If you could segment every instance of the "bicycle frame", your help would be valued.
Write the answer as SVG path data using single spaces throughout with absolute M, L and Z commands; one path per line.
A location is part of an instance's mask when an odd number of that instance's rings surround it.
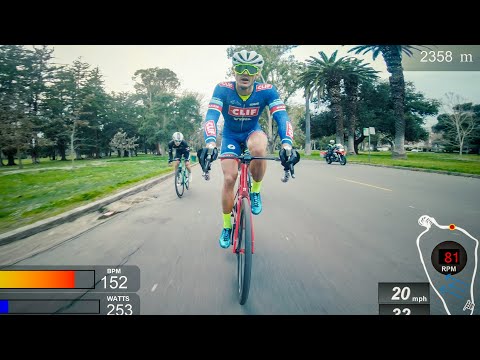
M 235 198 L 234 209 L 237 209 L 234 212 L 235 224 L 240 224 L 240 217 L 241 213 L 237 210 L 241 208 L 241 203 L 243 198 L 247 198 L 249 206 L 251 206 L 250 194 L 250 190 L 247 183 L 249 164 L 249 162 L 241 161 L 239 165 L 240 167 L 240 175 L 239 184 Z M 232 252 L 235 253 L 236 246 L 237 246 L 239 226 L 235 226 L 235 230 L 233 236 L 233 241 Z M 252 247 L 252 255 L 255 249 L 254 245 L 255 241 L 254 230 L 252 227 L 251 239 Z M 250 212 L 250 219 L 252 223 L 253 218 Z
M 238 236 L 241 212 L 237 211 L 241 209 L 242 198 L 247 198 L 249 206 L 251 206 L 250 191 L 248 184 L 248 174 L 250 162 L 253 160 L 267 160 L 282 161 L 277 157 L 263 157 L 251 156 L 250 153 L 245 153 L 239 156 L 220 156 L 219 159 L 235 159 L 239 161 L 240 175 L 239 184 L 236 192 L 233 209 L 235 229 L 233 235 L 233 241 L 232 252 L 235 253 L 238 240 Z M 255 249 L 254 244 L 254 228 L 252 227 L 251 235 L 252 253 L 253 255 Z M 253 222 L 252 213 L 250 213 L 250 218 L 252 224 Z

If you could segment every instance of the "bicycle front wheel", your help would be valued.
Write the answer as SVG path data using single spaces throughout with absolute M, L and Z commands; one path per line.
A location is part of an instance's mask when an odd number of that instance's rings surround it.
M 184 180 L 185 186 L 188 191 L 189 187 L 189 173 L 185 168 L 184 175 Z
M 175 188 L 177 195 L 180 199 L 183 195 L 184 191 L 184 187 L 185 185 L 183 180 L 183 176 L 182 169 L 180 168 L 178 168 L 176 174 L 175 179 L 174 177 Z
M 235 224 L 238 226 L 238 236 L 237 247 L 235 250 L 237 257 L 237 269 L 238 291 L 238 298 L 241 305 L 245 304 L 248 298 L 251 278 L 252 256 L 252 233 L 251 210 L 248 200 L 243 197 L 241 204 L 239 223 Z

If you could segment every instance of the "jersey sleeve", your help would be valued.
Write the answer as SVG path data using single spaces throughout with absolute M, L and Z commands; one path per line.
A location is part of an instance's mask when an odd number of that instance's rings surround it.
M 173 147 L 173 141 L 170 141 L 168 144 L 168 149 L 169 161 L 173 160 L 173 151 L 172 153 Z
M 217 134 L 217 123 L 219 119 L 222 112 L 223 107 L 224 89 L 219 84 L 215 88 L 207 109 L 203 131 L 205 143 L 212 142 L 216 142 Z
M 185 140 L 183 140 L 184 144 L 184 150 L 185 148 L 184 153 L 185 159 L 189 159 L 190 149 L 189 145 L 188 144 Z
M 274 120 L 277 124 L 278 130 L 278 134 L 281 140 L 281 144 L 288 144 L 293 145 L 293 127 L 286 111 L 286 107 L 283 101 L 281 100 L 277 90 L 273 85 L 268 91 L 268 105 L 270 113 Z

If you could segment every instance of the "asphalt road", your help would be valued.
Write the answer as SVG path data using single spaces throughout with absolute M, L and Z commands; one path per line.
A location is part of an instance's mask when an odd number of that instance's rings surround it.
M 140 268 L 141 283 L 139 292 L 141 314 L 282 314 L 379 315 L 379 283 L 428 282 L 416 244 L 417 237 L 426 229 L 417 223 L 420 216 L 429 215 L 442 225 L 454 224 L 466 230 L 476 239 L 480 239 L 480 179 L 404 170 L 348 164 L 344 166 L 313 161 L 301 161 L 296 168 L 296 178 L 286 183 L 281 183 L 282 170 L 278 163 L 269 162 L 262 190 L 263 212 L 254 218 L 255 244 L 250 295 L 246 305 L 239 305 L 236 296 L 236 259 L 230 250 L 221 249 L 218 244 L 222 223 L 220 196 L 222 177 L 219 161 L 213 164 L 212 177 L 208 182 L 201 178 L 199 166 L 194 167 L 194 178 L 190 188 L 181 200 L 176 196 L 172 178 L 153 187 L 138 196 L 114 216 L 98 221 L 98 214 L 90 214 L 72 223 L 0 247 L 0 265 L 6 270 L 11 265 L 136 265 Z M 446 230 L 437 231 L 430 239 L 430 249 L 424 253 L 430 256 L 432 243 L 449 240 L 461 241 L 463 234 Z M 445 311 L 440 299 L 431 291 L 430 314 L 444 315 Z M 474 298 L 480 296 L 478 280 L 474 279 Z M 473 255 L 465 272 L 473 270 Z

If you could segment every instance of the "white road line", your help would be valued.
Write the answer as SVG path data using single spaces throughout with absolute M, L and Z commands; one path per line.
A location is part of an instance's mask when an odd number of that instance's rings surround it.
M 158 284 L 157 283 L 155 284 L 154 285 L 151 290 L 153 292 L 154 292 Z
M 371 187 L 376 188 L 387 191 L 393 191 L 393 190 L 376 186 L 368 184 L 355 181 L 341 178 L 339 178 L 339 179 L 350 182 L 362 185 Z

